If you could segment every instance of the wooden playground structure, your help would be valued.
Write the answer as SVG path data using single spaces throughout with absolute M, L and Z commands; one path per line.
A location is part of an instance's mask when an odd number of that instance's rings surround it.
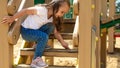
M 47 63 L 53 67 L 47 67 L 50 68 L 59 68 L 61 67 L 55 67 L 53 64 L 53 57 L 73 57 L 77 58 L 78 61 L 77 66 L 72 67 L 68 67 L 66 66 L 60 68 L 107 68 L 106 67 L 106 54 L 108 50 L 108 53 L 114 53 L 115 50 L 114 45 L 114 35 L 116 35 L 118 34 L 114 32 L 114 25 L 120 22 L 120 15 L 116 15 L 115 12 L 115 0 L 73 0 L 73 5 L 71 6 L 73 9 L 73 18 L 71 19 L 64 19 L 63 29 L 61 33 L 64 39 L 71 39 L 73 42 L 73 46 L 74 48 L 69 50 L 61 49 L 55 49 L 45 50 L 44 55 Z M 32 48 L 33 42 L 24 42 L 24 46 L 22 50 L 21 48 L 20 55 L 20 57 L 18 62 L 18 66 L 14 67 L 13 56 L 13 47 L 17 42 L 19 38 L 20 34 L 19 29 L 20 31 L 20 24 L 24 19 L 26 17 L 22 17 L 22 18 L 17 19 L 12 25 L 0 24 L 1 29 L 0 30 L 0 67 L 3 68 L 29 68 L 29 67 L 20 66 L 19 64 L 29 64 L 31 63 L 34 52 L 34 49 Z M 44 1 L 41 3 L 47 3 L 51 0 L 0 0 L 0 6 L 2 7 L 0 11 L 0 22 L 4 16 L 8 15 L 12 15 L 24 8 L 32 6 L 35 4 L 39 3 L 39 1 Z M 49 44 L 53 45 L 54 39 L 55 39 L 53 35 L 50 35 L 50 38 L 48 44 Z M 107 34 L 109 38 L 109 45 L 107 50 L 106 42 Z M 109 13 L 108 11 L 109 9 Z

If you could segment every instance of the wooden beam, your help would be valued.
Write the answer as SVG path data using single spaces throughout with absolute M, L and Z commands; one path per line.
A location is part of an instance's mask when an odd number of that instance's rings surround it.
M 106 68 L 106 57 L 107 53 L 105 52 L 107 51 L 106 48 L 107 47 L 106 42 L 107 38 L 106 40 L 107 36 L 107 29 L 105 28 L 101 30 L 101 36 L 102 34 L 101 39 L 101 52 L 100 59 L 101 57 L 100 61 L 101 67 Z M 107 21 L 111 18 L 107 18 L 107 0 L 101 0 L 101 13 L 102 11 L 101 15 L 102 19 L 102 24 L 107 23 Z
M 8 34 L 7 36 L 8 30 L 9 25 L 5 24 L 1 24 L 0 22 L 0 67 L 3 68 L 14 68 L 12 67 L 13 63 L 13 48 L 12 44 L 11 47 L 8 43 L 8 39 L 7 38 Z M 7 0 L 0 0 L 0 6 L 2 7 L 0 11 L 0 21 L 1 21 L 3 17 L 7 15 Z
M 73 38 L 72 36 L 73 41 L 73 45 L 74 47 L 78 47 L 79 43 L 79 15 L 78 17 L 77 15 L 76 20 L 73 33 Z
M 46 2 L 47 4 L 51 2 L 53 0 L 45 0 L 45 4 Z
M 79 16 L 79 4 L 78 0 L 73 0 L 73 18 L 75 19 L 78 14 Z
M 93 60 L 92 64 L 92 68 L 101 68 L 100 64 L 101 62 L 100 61 L 101 47 L 100 42 L 101 44 L 100 35 L 100 20 L 101 6 L 101 0 L 96 0 L 93 2 L 95 6 L 93 10 L 94 10 L 94 19 L 92 29 L 92 40 L 93 38 L 92 47 L 92 52 L 93 50 L 92 55 L 93 55 L 92 62 Z
M 11 15 L 15 14 L 17 11 L 19 7 L 22 0 L 9 0 L 7 7 L 8 14 Z
M 92 8 L 92 0 L 79 0 L 79 10 L 80 8 L 79 15 L 80 19 L 78 20 L 80 21 L 79 28 L 79 40 L 78 55 L 78 60 L 79 64 L 78 62 L 78 68 L 91 68 L 91 55 L 92 57 L 91 53 L 91 48 L 92 50 L 91 45 L 92 44 L 91 41 L 92 38 L 91 37 L 92 23 L 93 22 L 92 18 L 93 14 L 92 10 L 91 6 Z
M 108 45 L 108 51 L 109 53 L 113 53 L 114 51 L 114 27 L 112 27 L 108 29 L 108 36 L 109 40 Z M 109 16 L 112 17 L 115 15 L 115 0 L 109 0 Z
M 78 53 L 77 55 L 77 50 L 73 49 L 72 50 L 60 49 L 51 49 L 49 50 L 50 49 L 46 50 L 45 49 L 44 56 L 48 56 L 53 57 L 53 56 L 60 57 L 77 57 Z M 22 53 L 19 55 L 34 55 L 34 49 L 32 48 L 26 48 L 22 49 L 20 53 Z
M 107 23 L 114 20 L 119 19 L 120 19 L 120 14 L 116 14 L 111 17 L 108 17 L 104 19 L 102 19 L 102 23 Z
M 105 19 L 106 21 L 107 15 L 107 0 L 101 0 L 101 17 L 103 21 Z M 105 23 L 107 22 L 102 22 L 102 24 Z
M 75 68 L 75 66 L 49 66 L 46 68 Z M 16 67 L 17 68 L 30 68 L 30 65 L 21 64 Z
M 102 32 L 101 36 L 102 34 L 101 39 L 101 57 L 100 55 L 101 59 L 101 67 L 105 68 L 106 66 L 106 62 L 107 58 L 106 60 L 107 52 L 106 54 L 107 50 L 106 46 L 107 48 L 107 46 L 106 42 L 107 38 L 106 34 L 107 36 L 107 29 L 104 29 L 100 32 Z
M 20 27 L 21 22 L 23 22 L 25 18 L 25 17 L 26 16 L 22 17 L 16 20 L 15 23 L 12 24 L 9 30 L 8 35 L 8 40 L 10 41 L 7 41 L 11 44 L 15 45 L 17 42 L 19 38 L 20 34 L 20 29 L 21 25 Z M 22 0 L 20 4 L 22 4 L 19 6 L 20 7 L 16 9 L 19 9 L 15 11 L 18 12 L 24 8 L 33 6 L 34 3 L 33 2 L 35 1 L 31 0 Z M 18 4 L 16 1 L 15 0 L 15 4 Z M 15 6 L 16 6 L 17 5 L 15 5 Z M 18 6 L 17 6 L 17 7 L 18 7 Z
M 61 33 L 61 34 L 64 40 L 65 39 L 72 39 L 72 37 L 73 33 Z M 48 37 L 51 39 L 55 39 L 55 38 L 54 34 L 52 34 Z

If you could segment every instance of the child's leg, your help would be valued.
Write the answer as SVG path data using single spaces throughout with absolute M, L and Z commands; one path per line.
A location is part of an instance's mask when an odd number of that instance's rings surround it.
M 37 42 L 36 45 L 35 53 L 34 58 L 35 59 L 37 57 L 41 57 L 44 51 L 46 44 L 48 40 L 48 35 L 45 33 L 39 30 L 28 29 L 21 27 L 21 33 L 23 38 L 28 41 L 33 41 Z
M 39 29 L 39 30 L 44 32 L 49 35 L 54 31 L 55 25 L 54 27 L 53 23 L 48 23 L 44 25 Z M 46 45 L 45 49 L 50 49 L 52 48 L 48 45 Z
M 39 29 L 39 30 L 44 32 L 49 35 L 52 33 L 55 27 L 53 24 L 54 23 L 48 23 L 44 25 Z
M 52 33 L 55 27 L 53 24 L 54 23 L 48 23 L 44 25 L 39 29 L 39 30 L 49 35 Z M 46 45 L 45 49 L 50 49 L 52 48 L 48 45 Z M 32 48 L 36 48 L 36 44 L 32 46 L 34 47 Z

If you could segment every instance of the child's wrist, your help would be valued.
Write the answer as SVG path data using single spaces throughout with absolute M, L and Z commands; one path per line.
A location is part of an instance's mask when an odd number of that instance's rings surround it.
M 13 16 L 11 16 L 12 21 L 16 20 L 15 19 L 15 17 Z

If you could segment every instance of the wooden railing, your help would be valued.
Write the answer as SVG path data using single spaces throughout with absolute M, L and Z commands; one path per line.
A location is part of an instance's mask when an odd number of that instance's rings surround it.
M 18 12 L 24 8 L 29 7 L 34 5 L 33 1 L 34 2 L 33 0 L 11 0 L 8 4 L 8 13 L 11 15 L 16 14 L 14 13 Z M 11 25 L 8 33 L 8 37 L 9 43 L 15 45 L 17 42 L 19 38 L 20 34 L 20 24 L 24 21 L 25 17 L 26 16 L 22 17 L 18 19 L 16 19 L 12 25 Z

